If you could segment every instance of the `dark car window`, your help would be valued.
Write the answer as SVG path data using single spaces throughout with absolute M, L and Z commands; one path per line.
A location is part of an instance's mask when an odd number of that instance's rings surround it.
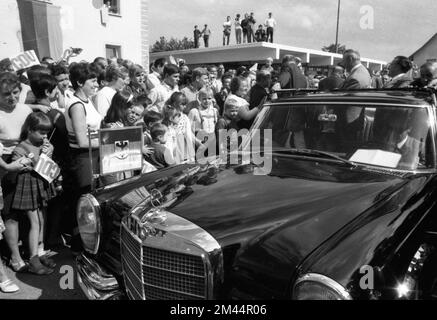
M 258 122 L 261 130 L 272 129 L 272 151 L 291 149 L 317 150 L 331 153 L 353 162 L 404 170 L 413 170 L 433 167 L 433 154 L 431 128 L 427 107 L 387 106 L 381 106 L 321 104 L 313 104 L 301 105 L 297 104 L 272 106 L 265 112 L 262 121 Z

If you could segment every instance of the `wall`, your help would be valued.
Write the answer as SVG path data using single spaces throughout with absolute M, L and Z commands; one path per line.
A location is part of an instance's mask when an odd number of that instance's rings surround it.
M 1 0 L 0 17 L 0 60 L 4 58 L 13 56 L 17 54 L 23 50 L 22 45 L 21 32 L 21 28 L 19 16 L 18 6 L 16 0 Z
M 418 65 L 419 67 L 425 63 L 428 59 L 437 59 L 437 36 L 434 36 L 432 40 L 423 48 L 414 55 L 414 63 Z
M 101 19 L 101 12 L 92 5 L 100 0 L 51 0 L 52 5 L 61 7 L 61 25 L 64 50 L 70 47 L 79 47 L 85 49 L 79 56 L 70 60 L 70 62 L 84 60 L 91 61 L 98 56 L 106 57 L 105 44 L 122 46 L 122 57 L 147 66 L 148 62 L 148 12 L 147 5 L 149 0 L 120 0 L 121 16 L 108 15 L 107 24 L 102 26 Z M 0 60 L 14 55 L 22 51 L 21 29 L 17 0 L 1 0 L 0 19 Z
M 87 0 L 52 0 L 53 5 L 61 6 L 61 25 L 63 32 L 63 45 L 64 49 L 71 47 L 79 47 L 85 50 L 76 58 L 72 58 L 71 61 L 79 61 L 83 59 L 91 62 L 95 57 L 100 56 L 106 57 L 105 44 L 122 46 L 122 58 L 133 60 L 136 63 L 142 63 L 141 42 L 141 0 L 120 0 L 121 16 L 108 15 L 106 26 L 101 24 L 101 12 L 93 6 L 93 1 Z
M 148 70 L 149 62 L 149 25 L 148 14 L 149 16 L 148 0 L 141 0 L 141 14 L 142 18 L 141 22 L 141 26 L 142 48 L 142 65 L 146 68 L 144 69 Z

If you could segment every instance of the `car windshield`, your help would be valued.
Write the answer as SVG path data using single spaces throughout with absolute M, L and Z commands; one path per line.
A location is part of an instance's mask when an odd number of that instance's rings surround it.
M 345 159 L 344 163 L 364 164 L 402 170 L 412 170 L 429 168 L 433 167 L 434 151 L 431 130 L 431 123 L 427 107 L 387 106 L 376 106 L 337 104 L 292 104 L 266 107 L 254 127 L 262 131 L 270 128 L 272 140 L 271 144 L 273 152 L 322 157 L 333 159 L 338 158 Z

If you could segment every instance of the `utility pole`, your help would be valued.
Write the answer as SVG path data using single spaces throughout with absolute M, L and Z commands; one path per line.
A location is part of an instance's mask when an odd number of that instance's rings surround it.
M 340 7 L 341 0 L 338 0 L 338 4 L 337 21 L 336 35 L 335 48 L 335 53 L 338 53 L 338 40 L 339 24 Z

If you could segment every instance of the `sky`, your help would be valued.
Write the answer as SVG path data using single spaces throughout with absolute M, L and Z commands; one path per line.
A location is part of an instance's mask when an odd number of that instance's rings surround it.
M 169 38 L 174 37 L 180 39 L 184 37 L 193 38 L 194 25 L 202 26 L 207 23 L 212 33 L 210 40 L 210 47 L 222 46 L 222 25 L 228 15 L 234 19 L 237 13 L 241 14 L 254 12 L 257 23 L 263 23 L 267 17 L 268 12 L 272 12 L 277 22 L 274 38 L 276 43 L 299 47 L 319 50 L 324 46 L 335 43 L 336 23 L 338 0 L 149 0 L 150 43 L 152 44 L 162 36 Z M 410 56 L 437 32 L 437 0 L 341 0 L 339 35 L 339 43 L 360 52 L 363 57 L 388 61 L 398 55 Z M 235 34 L 233 28 L 230 43 L 235 45 Z

